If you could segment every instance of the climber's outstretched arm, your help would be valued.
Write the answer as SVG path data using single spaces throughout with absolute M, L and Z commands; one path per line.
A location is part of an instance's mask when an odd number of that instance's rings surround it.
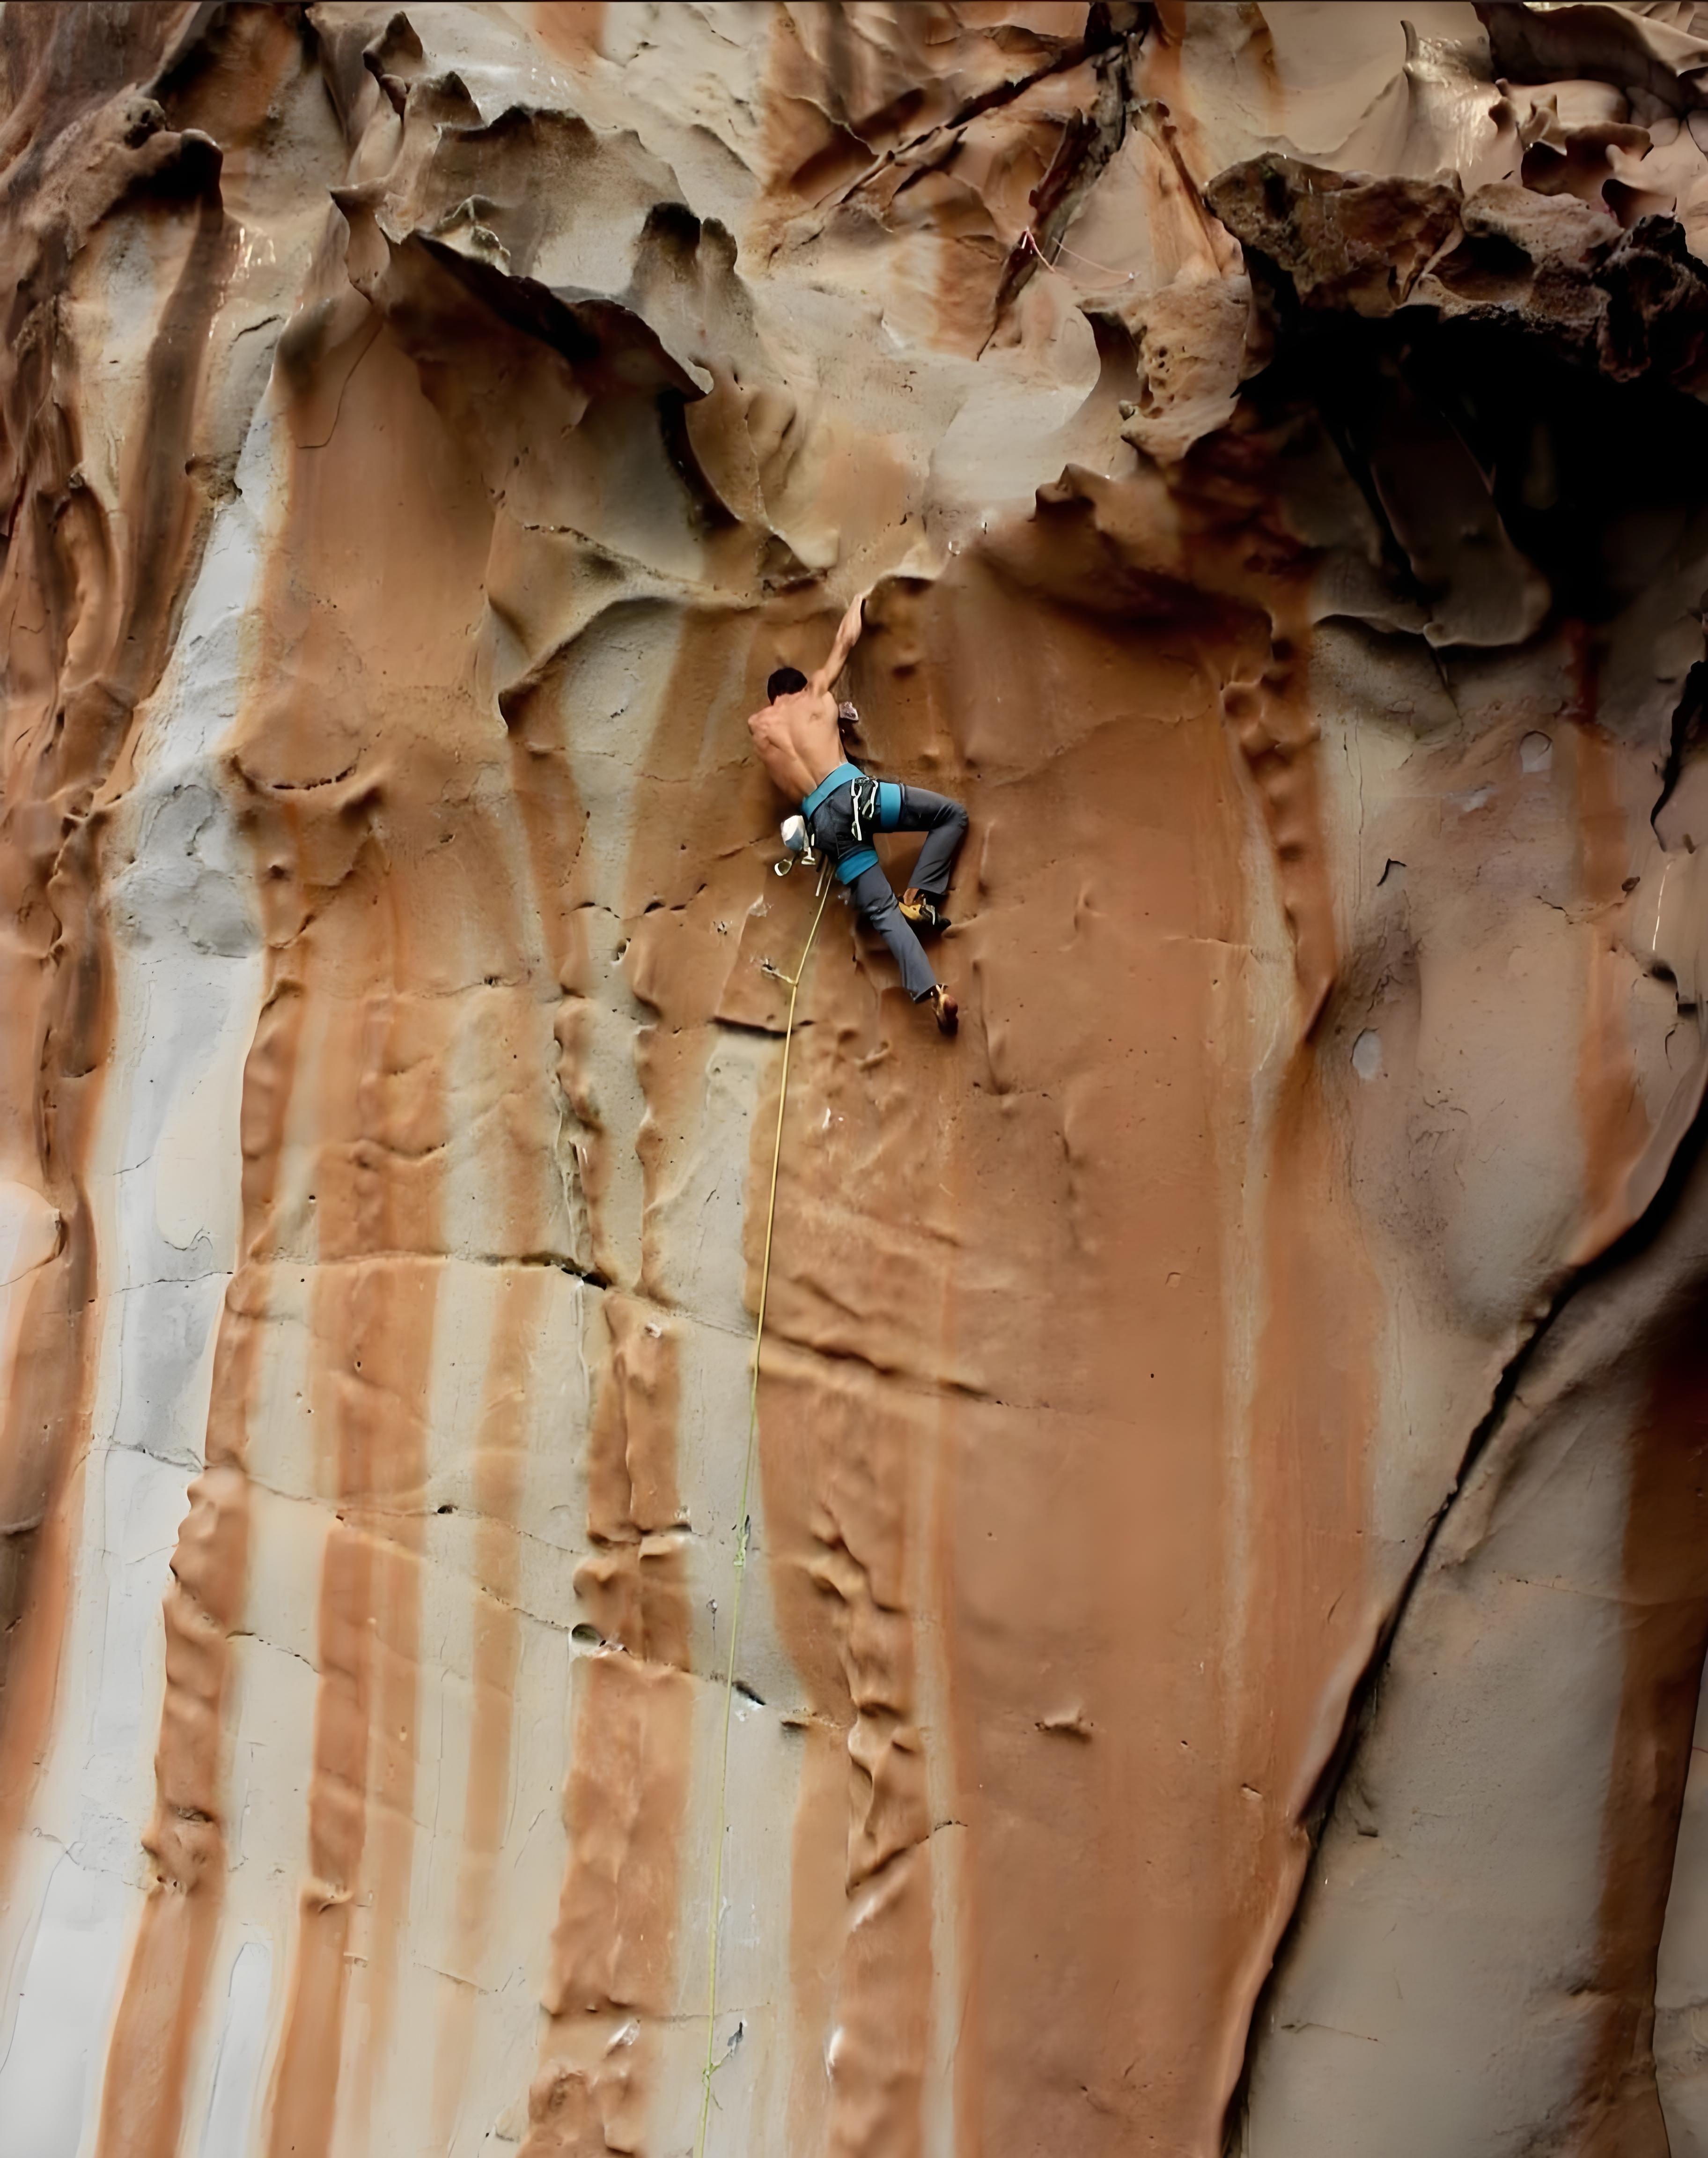
M 870 587 L 857 595 L 840 622 L 828 658 L 811 679 L 809 686 L 816 692 L 827 694 L 846 665 L 849 657 L 864 627 L 863 611 Z

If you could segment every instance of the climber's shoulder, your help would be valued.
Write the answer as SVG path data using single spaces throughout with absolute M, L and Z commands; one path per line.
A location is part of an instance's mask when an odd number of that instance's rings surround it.
M 788 709 L 800 700 L 785 696 L 750 714 L 746 725 L 760 758 L 771 777 L 784 792 L 797 796 L 808 790 L 801 784 L 802 767 L 797 716 Z

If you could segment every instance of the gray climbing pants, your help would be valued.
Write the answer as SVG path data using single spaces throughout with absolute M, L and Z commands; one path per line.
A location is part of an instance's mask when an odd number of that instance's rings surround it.
M 957 855 L 968 832 L 968 813 L 960 803 L 928 790 L 903 785 L 900 814 L 890 829 L 927 834 L 911 881 L 924 895 L 940 901 L 947 891 Z M 883 938 L 898 963 L 906 993 L 916 1003 L 928 996 L 937 983 L 934 973 L 915 931 L 901 915 L 893 888 L 880 866 L 864 869 L 847 887 L 859 912 Z M 812 824 L 816 842 L 836 864 L 869 844 L 869 834 L 854 838 L 852 789 L 845 786 L 826 798 L 814 813 Z

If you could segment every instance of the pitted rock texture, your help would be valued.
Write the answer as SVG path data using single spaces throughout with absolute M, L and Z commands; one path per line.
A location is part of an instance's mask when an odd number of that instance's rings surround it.
M 1688 6 L 1133 3 L 167 4 L 1 10 L 0 763 L 0 2158 L 312 2158 L 694 2150 L 729 2157 L 1653 2158 L 1708 2151 L 1708 1795 L 1693 1739 L 1708 1630 L 1708 9 Z M 853 591 L 875 588 L 849 679 L 870 767 L 963 798 L 973 815 L 940 960 L 963 1021 L 944 1043 L 834 896 L 802 968 L 815 891 L 771 875 L 780 814 L 744 728 L 774 666 L 817 664 Z M 750 1491 L 742 1464 L 791 979 L 799 978 Z M 725 1746 L 724 1675 L 742 1554 L 745 1601 Z

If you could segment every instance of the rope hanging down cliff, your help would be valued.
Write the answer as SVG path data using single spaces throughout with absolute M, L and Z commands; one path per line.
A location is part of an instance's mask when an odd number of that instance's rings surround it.
M 695 2144 L 696 2158 L 704 2158 L 714 2069 L 723 1852 L 726 1832 L 728 1749 L 750 1530 L 749 1499 L 756 1437 L 760 1362 L 767 1304 L 781 1150 L 798 994 L 833 881 L 828 868 L 821 873 L 818 903 L 795 973 L 788 978 L 790 990 L 762 1250 L 762 1262 L 754 1339 L 746 1447 L 738 1502 L 734 1594 L 725 1675 L 714 1864 L 707 1944 L 707 2032 L 701 2106 Z

